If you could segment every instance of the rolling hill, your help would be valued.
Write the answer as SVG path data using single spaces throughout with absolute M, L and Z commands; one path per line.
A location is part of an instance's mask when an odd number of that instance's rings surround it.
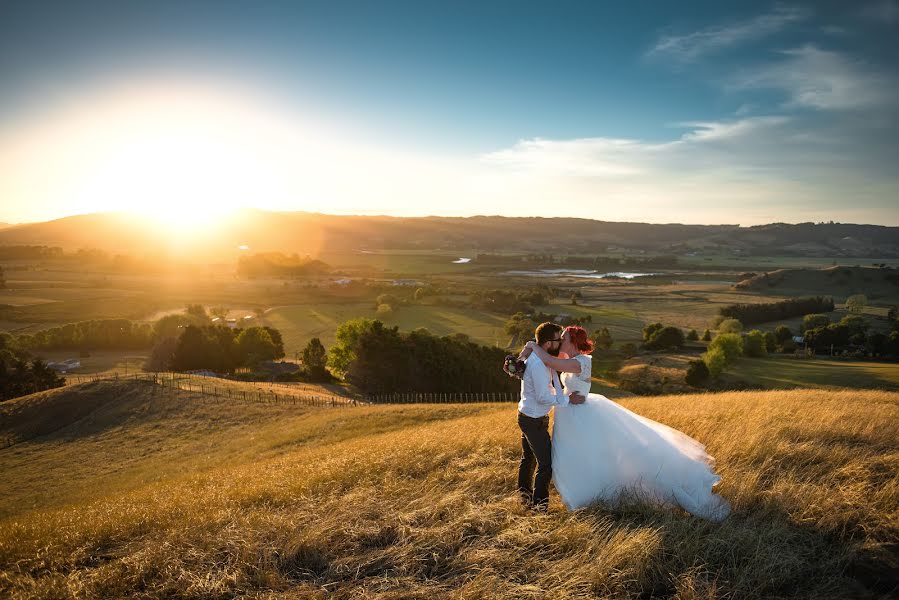
M 508 251 L 603 253 L 610 248 L 665 253 L 716 252 L 749 255 L 899 257 L 899 227 L 845 224 L 774 224 L 759 226 L 622 223 L 570 218 L 514 218 L 493 216 L 408 218 L 377 216 L 343 216 L 297 212 L 283 213 L 246 209 L 225 220 L 214 230 L 195 230 L 187 234 L 159 227 L 119 212 L 73 216 L 42 223 L 23 224 L 0 230 L 0 245 L 56 245 L 67 250 L 98 248 L 109 252 L 139 255 L 188 252 L 207 258 L 230 259 L 237 255 L 239 245 L 249 246 L 254 251 L 298 252 L 316 255 L 322 252 L 382 249 Z
M 781 269 L 756 275 L 737 283 L 732 287 L 740 290 L 775 293 L 797 292 L 807 295 L 827 295 L 837 297 L 844 297 L 854 294 L 864 294 L 871 300 L 881 299 L 894 300 L 899 296 L 899 271 L 891 268 L 835 266 L 821 269 Z
M 865 390 L 749 392 L 624 399 L 625 406 L 682 430 L 707 444 L 724 479 L 719 491 L 732 503 L 735 513 L 720 525 L 634 503 L 565 512 L 554 494 L 548 515 L 533 515 L 521 507 L 512 492 L 519 451 L 513 404 L 417 405 L 314 409 L 213 400 L 184 392 L 159 395 L 148 382 L 103 382 L 74 386 L 0 403 L 2 433 L 16 442 L 0 452 L 0 595 L 6 598 L 101 597 L 417 598 L 474 597 L 878 598 L 897 592 L 899 559 L 899 393 Z M 53 426 L 37 425 L 40 414 L 52 415 Z

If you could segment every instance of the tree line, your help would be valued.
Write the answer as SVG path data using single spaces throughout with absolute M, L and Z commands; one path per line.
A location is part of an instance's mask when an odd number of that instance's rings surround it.
M 327 274 L 330 270 L 330 266 L 319 260 L 306 256 L 302 257 L 295 253 L 288 255 L 278 252 L 252 254 L 251 256 L 241 256 L 237 262 L 237 271 L 240 276 L 247 277 L 294 277 Z
M 464 335 L 438 337 L 422 329 L 401 333 L 397 327 L 388 327 L 378 320 L 359 318 L 342 323 L 336 331 L 336 342 L 329 352 L 328 365 L 332 372 L 367 393 L 408 392 L 513 392 L 518 389 L 517 381 L 511 379 L 499 368 L 505 355 L 505 350 L 472 343 Z
M 719 313 L 722 317 L 736 319 L 745 324 L 755 324 L 786 319 L 811 313 L 819 313 L 830 312 L 834 310 L 834 300 L 830 297 L 815 296 L 789 299 L 772 303 L 744 304 L 733 304 L 719 308 Z

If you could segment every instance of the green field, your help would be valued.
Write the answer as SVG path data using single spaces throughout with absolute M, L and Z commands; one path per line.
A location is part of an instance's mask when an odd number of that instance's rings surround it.
M 729 376 L 754 384 L 773 389 L 796 388 L 846 388 L 899 390 L 899 363 L 825 359 L 801 359 L 772 356 L 767 358 L 742 358 L 725 372 Z

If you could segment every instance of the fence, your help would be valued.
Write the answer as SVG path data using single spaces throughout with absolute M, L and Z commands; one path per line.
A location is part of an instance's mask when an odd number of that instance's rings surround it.
M 462 392 L 430 393 L 410 392 L 382 394 L 366 394 L 363 400 L 335 393 L 323 393 L 322 387 L 303 384 L 294 385 L 263 382 L 243 382 L 204 375 L 168 372 L 162 373 L 125 373 L 114 372 L 97 374 L 66 374 L 66 385 L 100 381 L 119 380 L 144 381 L 153 384 L 163 392 L 180 390 L 216 398 L 238 401 L 323 407 L 342 407 L 372 404 L 455 403 L 485 403 L 518 402 L 519 396 L 518 392 Z

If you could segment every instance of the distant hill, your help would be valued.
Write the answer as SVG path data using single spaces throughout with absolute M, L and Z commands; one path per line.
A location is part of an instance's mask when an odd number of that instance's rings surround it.
M 899 270 L 890 268 L 866 267 L 851 267 L 835 266 L 821 269 L 781 269 L 757 275 L 739 282 L 732 287 L 737 289 L 751 291 L 773 291 L 777 292 L 798 291 L 808 295 L 828 295 L 836 297 L 858 294 L 864 294 L 870 299 L 884 298 L 891 299 L 899 298 Z
M 282 251 L 316 255 L 322 251 L 351 250 L 406 249 L 491 252 L 498 251 L 567 252 L 594 254 L 615 250 L 684 254 L 695 253 L 721 253 L 741 255 L 768 255 L 874 257 L 899 257 L 899 227 L 843 224 L 773 224 L 760 226 L 657 224 L 613 222 L 568 218 L 474 216 L 470 217 L 430 217 L 342 216 L 313 213 L 243 210 L 213 231 L 198 230 L 186 235 L 152 226 L 127 214 L 109 213 L 84 215 L 0 229 L 0 245 L 51 245 L 66 249 L 97 248 L 111 252 L 142 255 L 169 252 L 188 252 L 210 258 L 232 259 L 241 244 L 255 251 Z

